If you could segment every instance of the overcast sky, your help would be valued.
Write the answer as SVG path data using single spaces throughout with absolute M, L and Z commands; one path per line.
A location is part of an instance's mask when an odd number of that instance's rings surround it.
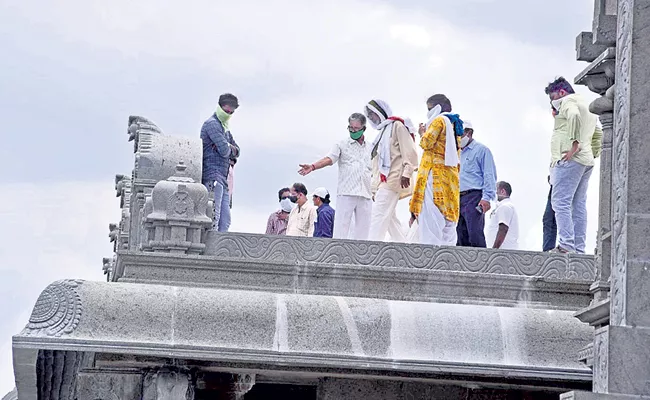
M 301 179 L 296 172 L 299 163 L 312 162 L 326 154 L 333 143 L 346 137 L 347 116 L 373 97 L 386 100 L 396 113 L 424 123 L 426 116 L 425 98 L 437 92 L 448 94 L 457 113 L 473 122 L 476 139 L 489 146 L 495 157 L 499 179 L 511 182 L 520 218 L 521 246 L 526 249 L 540 250 L 542 238 L 541 219 L 548 193 L 547 176 L 552 119 L 543 87 L 558 74 L 571 79 L 587 65 L 575 61 L 575 36 L 591 27 L 593 0 L 459 0 L 343 1 L 281 0 L 265 1 L 69 0 L 59 2 L 0 0 L 0 155 L 5 173 L 0 175 L 0 286 L 2 297 L 0 333 L 0 396 L 13 388 L 10 337 L 24 327 L 38 294 L 49 282 L 64 278 L 102 279 L 101 258 L 111 255 L 107 224 L 118 221 L 118 203 L 112 186 L 115 173 L 130 174 L 133 165 L 132 144 L 127 142 L 127 119 L 132 113 L 152 119 L 166 133 L 197 138 L 202 123 L 214 110 L 219 94 L 230 91 L 239 96 L 241 106 L 229 124 L 243 151 L 236 172 L 232 231 L 263 232 L 268 214 L 277 208 L 277 190 Z M 598 171 L 592 177 L 589 197 L 588 249 L 596 247 Z M 324 185 L 336 194 L 336 166 L 302 179 L 309 189 Z M 400 215 L 406 220 L 407 202 L 400 205 Z M 576 89 L 592 98 L 586 89 Z

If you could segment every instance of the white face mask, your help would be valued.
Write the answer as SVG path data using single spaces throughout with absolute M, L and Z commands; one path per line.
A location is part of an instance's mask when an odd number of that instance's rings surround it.
M 559 98 L 561 99 L 553 100 L 551 102 L 552 106 L 556 109 L 555 110 L 559 111 L 563 100 L 563 98 Z
M 289 198 L 285 198 L 280 201 L 280 204 L 282 211 L 287 212 L 291 212 L 295 206 L 295 203 L 292 203 L 290 199 Z
M 467 136 L 463 136 L 465 137 L 462 137 L 460 143 L 460 147 L 463 148 L 467 146 L 470 140 L 471 139 Z
M 427 117 L 429 121 L 430 121 L 438 116 L 441 112 L 441 106 L 439 105 L 437 105 L 427 112 Z

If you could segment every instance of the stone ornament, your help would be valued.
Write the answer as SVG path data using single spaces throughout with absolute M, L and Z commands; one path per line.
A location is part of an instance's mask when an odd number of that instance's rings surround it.
M 612 197 L 612 222 L 613 254 L 611 284 L 611 313 L 610 320 L 612 325 L 622 326 L 626 324 L 626 307 L 625 300 L 626 292 L 627 222 L 628 164 L 630 124 L 630 78 L 632 37 L 631 16 L 631 0 L 618 0 L 618 15 L 619 21 L 617 47 L 617 85 L 615 95 L 613 150 Z
M 40 295 L 35 305 L 24 332 L 27 335 L 43 335 L 59 337 L 63 335 L 72 333 L 79 323 L 83 309 L 80 297 L 77 290 L 83 282 L 82 280 L 60 280 L 49 285 Z
M 220 235 L 210 250 L 210 255 L 227 258 L 255 260 L 288 264 L 323 263 L 330 264 L 365 265 L 436 270 L 503 274 L 563 279 L 588 280 L 595 280 L 595 269 L 592 257 L 568 256 L 563 255 L 551 256 L 542 253 L 492 251 L 487 249 L 480 249 L 453 247 L 441 247 L 358 241 L 329 240 L 310 238 L 305 239 L 279 236 L 232 234 Z
M 142 247 L 144 251 L 158 251 L 191 254 L 201 254 L 206 246 L 203 242 L 205 233 L 212 225 L 212 221 L 208 216 L 208 192 L 204 185 L 196 182 L 185 174 L 186 166 L 180 161 L 176 169 L 176 174 L 166 180 L 158 182 L 153 189 L 151 197 L 147 200 L 144 209 L 143 229 L 147 232 Z
M 143 391 L 142 400 L 194 400 L 194 386 L 192 383 L 192 378 L 190 374 L 184 371 L 179 371 L 167 368 L 163 368 L 157 371 L 151 371 L 146 374 L 143 381 Z

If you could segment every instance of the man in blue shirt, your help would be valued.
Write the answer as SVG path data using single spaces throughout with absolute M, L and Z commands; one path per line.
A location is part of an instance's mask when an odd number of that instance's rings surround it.
M 460 183 L 460 216 L 457 228 L 458 246 L 475 247 L 487 247 L 484 232 L 485 220 L 484 215 L 490 208 L 490 201 L 496 198 L 496 184 L 497 174 L 492 154 L 486 146 L 473 139 L 473 128 L 471 122 L 464 120 L 464 134 L 461 140 Z
M 229 129 L 228 122 L 239 105 L 237 97 L 229 93 L 220 96 L 216 112 L 206 120 L 202 127 L 200 135 L 203 145 L 203 158 L 202 181 L 214 199 L 213 229 L 222 232 L 228 231 L 231 222 L 230 211 L 230 196 L 228 186 L 228 177 L 230 166 L 234 164 L 239 156 L 240 150 Z
M 317 216 L 314 225 L 314 237 L 318 237 L 333 238 L 333 233 L 335 214 L 335 210 L 329 205 L 330 201 L 330 194 L 325 188 L 321 187 L 314 190 L 313 200 L 314 204 L 317 208 Z

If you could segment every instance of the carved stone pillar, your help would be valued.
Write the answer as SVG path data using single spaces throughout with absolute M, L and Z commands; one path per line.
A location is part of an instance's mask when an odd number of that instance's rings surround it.
M 144 378 L 142 394 L 142 400 L 194 400 L 194 387 L 190 374 L 186 371 L 167 369 L 165 368 L 160 370 L 148 372 Z
M 242 399 L 247 392 L 251 390 L 255 382 L 255 374 L 234 374 L 224 373 L 198 372 L 196 378 L 197 397 L 196 400 L 208 399 L 213 400 L 237 400 Z
M 611 272 L 611 215 L 612 157 L 613 112 L 600 113 L 600 119 L 603 130 L 602 152 L 600 158 L 599 219 L 598 236 L 596 258 L 596 280 L 590 289 L 594 296 L 593 303 L 597 303 L 608 298 L 610 287 L 609 281 Z

